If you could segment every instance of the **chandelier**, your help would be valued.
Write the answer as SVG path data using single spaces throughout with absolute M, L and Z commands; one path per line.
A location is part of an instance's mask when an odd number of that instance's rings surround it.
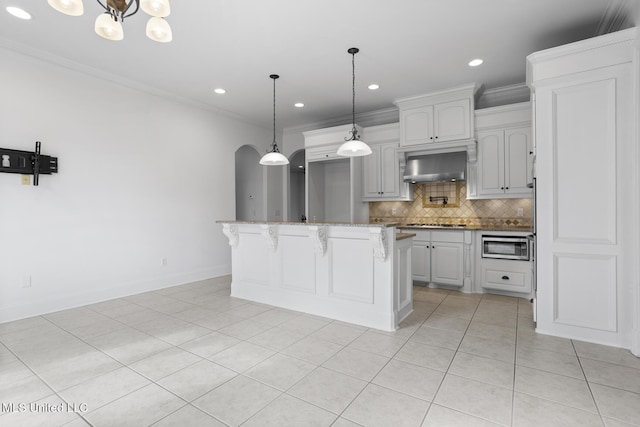
M 146 27 L 146 36 L 155 41 L 164 43 L 172 41 L 172 32 L 168 23 L 164 18 L 170 14 L 169 0 L 104 0 L 106 1 L 96 0 L 105 11 L 105 12 L 97 17 L 94 28 L 96 33 L 103 38 L 116 41 L 125 38 L 122 23 L 125 19 L 137 13 L 140 8 L 151 16 Z M 48 0 L 48 4 L 59 12 L 72 16 L 81 16 L 84 11 L 82 0 Z

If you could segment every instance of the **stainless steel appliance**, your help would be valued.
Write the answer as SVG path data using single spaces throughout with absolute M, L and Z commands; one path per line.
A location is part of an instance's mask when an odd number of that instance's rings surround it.
M 530 261 L 530 239 L 526 236 L 504 236 L 482 235 L 482 257 L 485 258 Z
M 405 182 L 417 183 L 418 182 L 441 182 L 462 181 L 466 180 L 466 171 L 467 151 L 422 155 L 408 158 L 406 163 L 405 172 L 403 178 Z

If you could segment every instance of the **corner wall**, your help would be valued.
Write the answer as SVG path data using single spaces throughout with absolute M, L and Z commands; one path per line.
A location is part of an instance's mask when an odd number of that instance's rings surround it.
M 41 177 L 39 187 L 20 185 L 20 175 L 0 173 L 0 322 L 21 318 L 149 290 L 230 273 L 230 250 L 217 219 L 235 219 L 234 152 L 243 144 L 261 145 L 270 139 L 270 132 L 199 108 L 164 99 L 0 48 L 0 143 L 2 147 L 32 151 L 36 140 L 42 141 L 42 154 L 59 157 L 59 174 Z M 30 282 L 32 287 L 20 287 Z

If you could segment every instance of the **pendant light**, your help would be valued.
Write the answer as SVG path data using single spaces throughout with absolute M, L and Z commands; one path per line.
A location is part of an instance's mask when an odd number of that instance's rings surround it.
M 276 166 L 289 164 L 287 157 L 280 153 L 276 141 L 276 114 L 275 91 L 275 83 L 277 78 L 278 80 L 279 75 L 273 74 L 269 76 L 273 81 L 273 140 L 271 145 L 271 149 L 261 158 L 259 163 L 263 165 L 270 166 Z
M 371 148 L 365 143 L 361 141 L 358 135 L 355 123 L 355 54 L 359 52 L 359 48 L 348 48 L 348 53 L 352 55 L 352 122 L 353 126 L 350 139 L 345 138 L 345 142 L 338 149 L 337 154 L 341 156 L 351 157 L 364 156 L 371 154 L 372 152 Z

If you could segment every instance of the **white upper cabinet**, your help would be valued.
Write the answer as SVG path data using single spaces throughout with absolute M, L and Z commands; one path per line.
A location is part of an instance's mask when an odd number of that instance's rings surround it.
M 396 150 L 398 146 L 397 142 L 393 143 L 375 144 L 369 144 L 372 151 L 372 155 L 366 156 L 363 160 L 363 199 L 371 198 L 375 199 L 382 198 L 396 198 L 400 196 L 400 183 L 399 162 Z
M 413 187 L 408 183 L 402 181 L 401 161 L 404 157 L 398 155 L 397 150 L 399 146 L 398 137 L 398 124 L 385 125 L 370 127 L 363 130 L 363 139 L 370 147 L 373 154 L 363 157 L 363 191 L 362 195 L 363 201 L 400 200 L 413 200 Z
M 505 106 L 476 111 L 477 143 L 478 158 L 475 173 L 469 173 L 468 181 L 468 188 L 473 188 L 476 193 L 468 194 L 468 198 L 480 199 L 487 198 L 515 198 L 532 197 L 532 190 L 526 186 L 532 182 L 533 158 L 533 149 L 531 119 L 531 107 L 529 103 L 522 103 L 509 106 Z
M 467 98 L 463 99 L 434 105 L 434 138 L 435 142 L 443 142 L 455 140 L 459 140 L 471 138 L 471 100 Z
M 425 95 L 397 100 L 395 102 L 399 109 L 400 117 L 400 147 L 406 147 L 420 146 L 425 144 L 470 139 L 473 135 L 473 118 L 474 98 L 477 86 L 473 84 L 462 87 Z

